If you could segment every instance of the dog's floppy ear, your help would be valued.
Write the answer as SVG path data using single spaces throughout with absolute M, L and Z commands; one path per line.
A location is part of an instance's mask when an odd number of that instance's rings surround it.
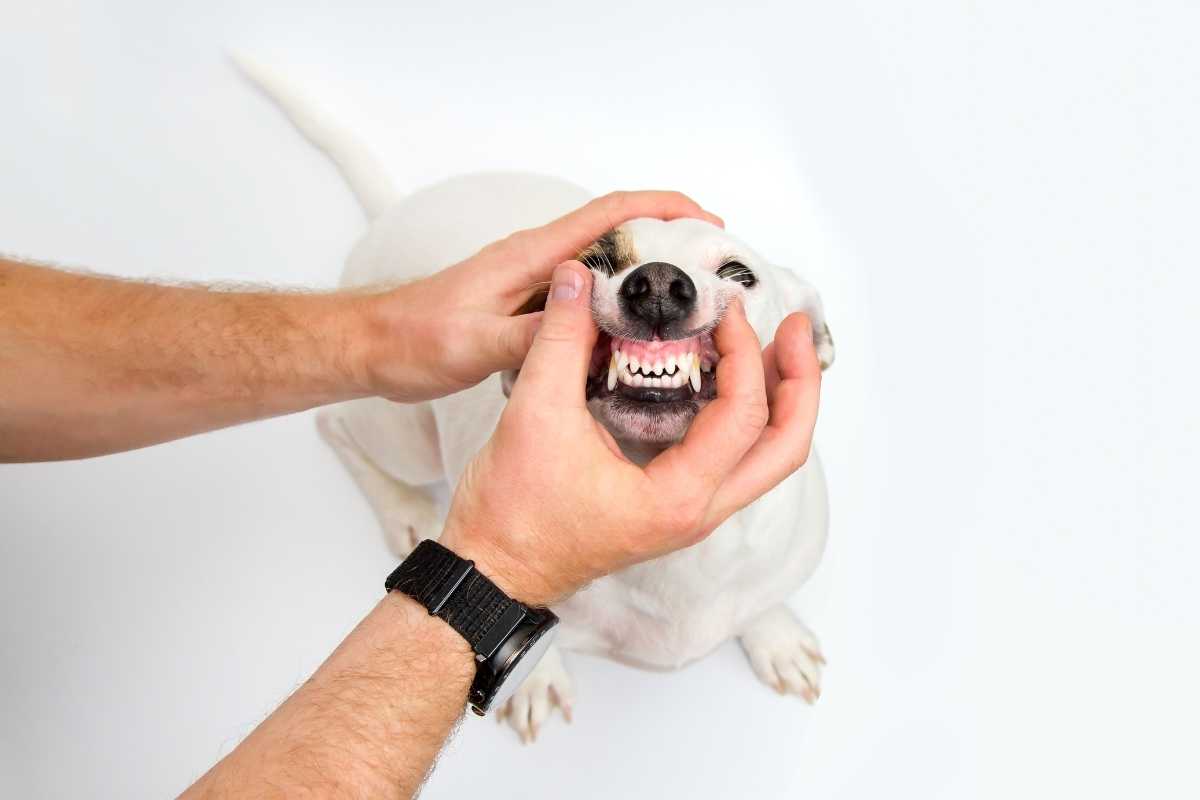
M 516 316 L 544 311 L 547 299 L 549 288 L 548 284 L 535 289 L 533 293 L 514 314 Z M 520 370 L 506 370 L 501 373 L 501 385 L 505 396 L 510 398 L 512 390 Z
M 774 267 L 780 287 L 780 296 L 783 302 L 785 315 L 797 311 L 802 311 L 809 317 L 813 330 L 814 345 L 822 371 L 828 368 L 834 363 L 835 349 L 830 330 L 825 315 L 821 298 L 815 287 L 788 269 L 781 267 Z

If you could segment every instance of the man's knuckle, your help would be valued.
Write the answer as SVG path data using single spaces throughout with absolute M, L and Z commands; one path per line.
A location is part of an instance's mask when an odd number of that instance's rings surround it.
M 433 364 L 443 364 L 450 360 L 455 353 L 455 343 L 461 339 L 463 326 L 454 316 L 444 319 L 439 327 L 440 334 L 430 338 L 426 344 L 426 359 Z
M 485 258 L 493 258 L 503 254 L 510 243 L 508 237 L 493 241 L 484 246 L 479 252 L 479 257 Z
M 610 192 L 602 198 L 602 203 L 611 213 L 620 214 L 626 210 L 631 200 L 631 192 L 624 190 L 616 190 Z
M 494 352 L 506 359 L 511 359 L 522 354 L 520 331 L 514 326 L 505 326 L 495 333 Z
M 674 540 L 689 538 L 699 526 L 702 519 L 702 504 L 697 498 L 687 497 L 681 502 L 671 504 L 658 512 L 657 517 L 661 522 L 666 533 Z
M 507 243 L 507 249 L 518 254 L 525 253 L 531 246 L 534 235 L 532 231 L 521 229 L 510 234 L 504 239 Z
M 792 471 L 798 470 L 806 464 L 811 454 L 811 442 L 805 441 L 799 446 L 795 452 L 793 462 Z
M 532 232 L 527 230 L 519 230 L 509 234 L 502 238 L 491 243 L 483 248 L 481 253 L 494 258 L 509 259 L 519 259 L 529 249 Z

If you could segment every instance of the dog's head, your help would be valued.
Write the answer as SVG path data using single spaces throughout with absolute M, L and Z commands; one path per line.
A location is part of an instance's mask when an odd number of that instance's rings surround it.
M 593 271 L 592 312 L 600 332 L 591 360 L 586 389 L 589 409 L 623 446 L 657 449 L 680 440 L 698 411 L 717 395 L 715 366 L 719 360 L 712 334 L 729 304 L 739 297 L 761 342 L 767 343 L 786 314 L 797 310 L 809 313 L 822 368 L 832 362 L 832 344 L 816 291 L 787 270 L 771 266 L 740 241 L 715 225 L 695 219 L 636 219 L 608 232 L 578 256 Z M 516 374 L 505 376 L 506 391 Z

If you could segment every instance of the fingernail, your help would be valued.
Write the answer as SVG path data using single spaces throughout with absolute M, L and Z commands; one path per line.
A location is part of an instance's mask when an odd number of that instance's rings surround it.
M 552 287 L 551 296 L 554 301 L 568 301 L 576 299 L 579 295 L 582 285 L 582 279 L 574 270 L 560 265 L 555 271 L 552 277 Z
M 811 320 L 808 315 L 802 313 L 801 316 L 803 331 L 811 338 L 813 331 Z

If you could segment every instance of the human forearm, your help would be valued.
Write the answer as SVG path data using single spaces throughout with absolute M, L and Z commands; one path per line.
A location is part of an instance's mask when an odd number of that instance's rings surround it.
M 597 335 L 589 311 L 590 274 L 577 263 L 556 270 L 542 326 L 493 437 L 467 466 L 454 493 L 441 543 L 493 581 L 507 595 L 529 605 L 544 605 L 571 594 L 601 575 L 697 542 L 733 512 L 791 473 L 806 457 L 816 416 L 820 374 L 808 321 L 798 314 L 779 327 L 775 345 L 764 355 L 739 303 L 730 307 L 714 336 L 719 381 L 730 389 L 698 413 L 685 439 L 643 469 L 628 461 L 587 411 L 584 383 Z M 189 796 L 290 796 L 304 790 L 327 796 L 411 796 L 419 786 L 464 705 L 474 666 L 466 641 L 448 625 L 399 593 L 393 593 L 356 629 L 318 673 L 230 755 L 191 789 Z M 774 377 L 768 389 L 766 360 Z
M 496 371 L 520 367 L 538 324 L 539 314 L 514 315 L 546 281 L 554 264 L 581 251 L 613 225 L 640 216 L 696 216 L 721 224 L 689 199 L 673 192 L 612 193 L 540 228 L 519 232 L 444 270 L 388 291 L 311 294 L 271 292 L 218 292 L 201 287 L 165 286 L 49 270 L 0 258 L 0 462 L 76 458 L 133 448 L 219 427 L 369 394 L 401 401 L 424 401 L 471 387 Z
M 17 461 L 83 457 L 128 449 L 254 419 L 285 413 L 368 393 L 364 357 L 367 296 L 334 293 L 222 292 L 200 287 L 162 285 L 64 272 L 0 259 L 0 461 Z
M 184 794 L 184 798 L 321 796 L 326 797 L 412 797 L 424 780 L 436 756 L 463 711 L 475 665 L 465 641 L 439 618 L 432 617 L 408 597 L 395 593 L 382 600 L 314 675 L 231 753 Z

